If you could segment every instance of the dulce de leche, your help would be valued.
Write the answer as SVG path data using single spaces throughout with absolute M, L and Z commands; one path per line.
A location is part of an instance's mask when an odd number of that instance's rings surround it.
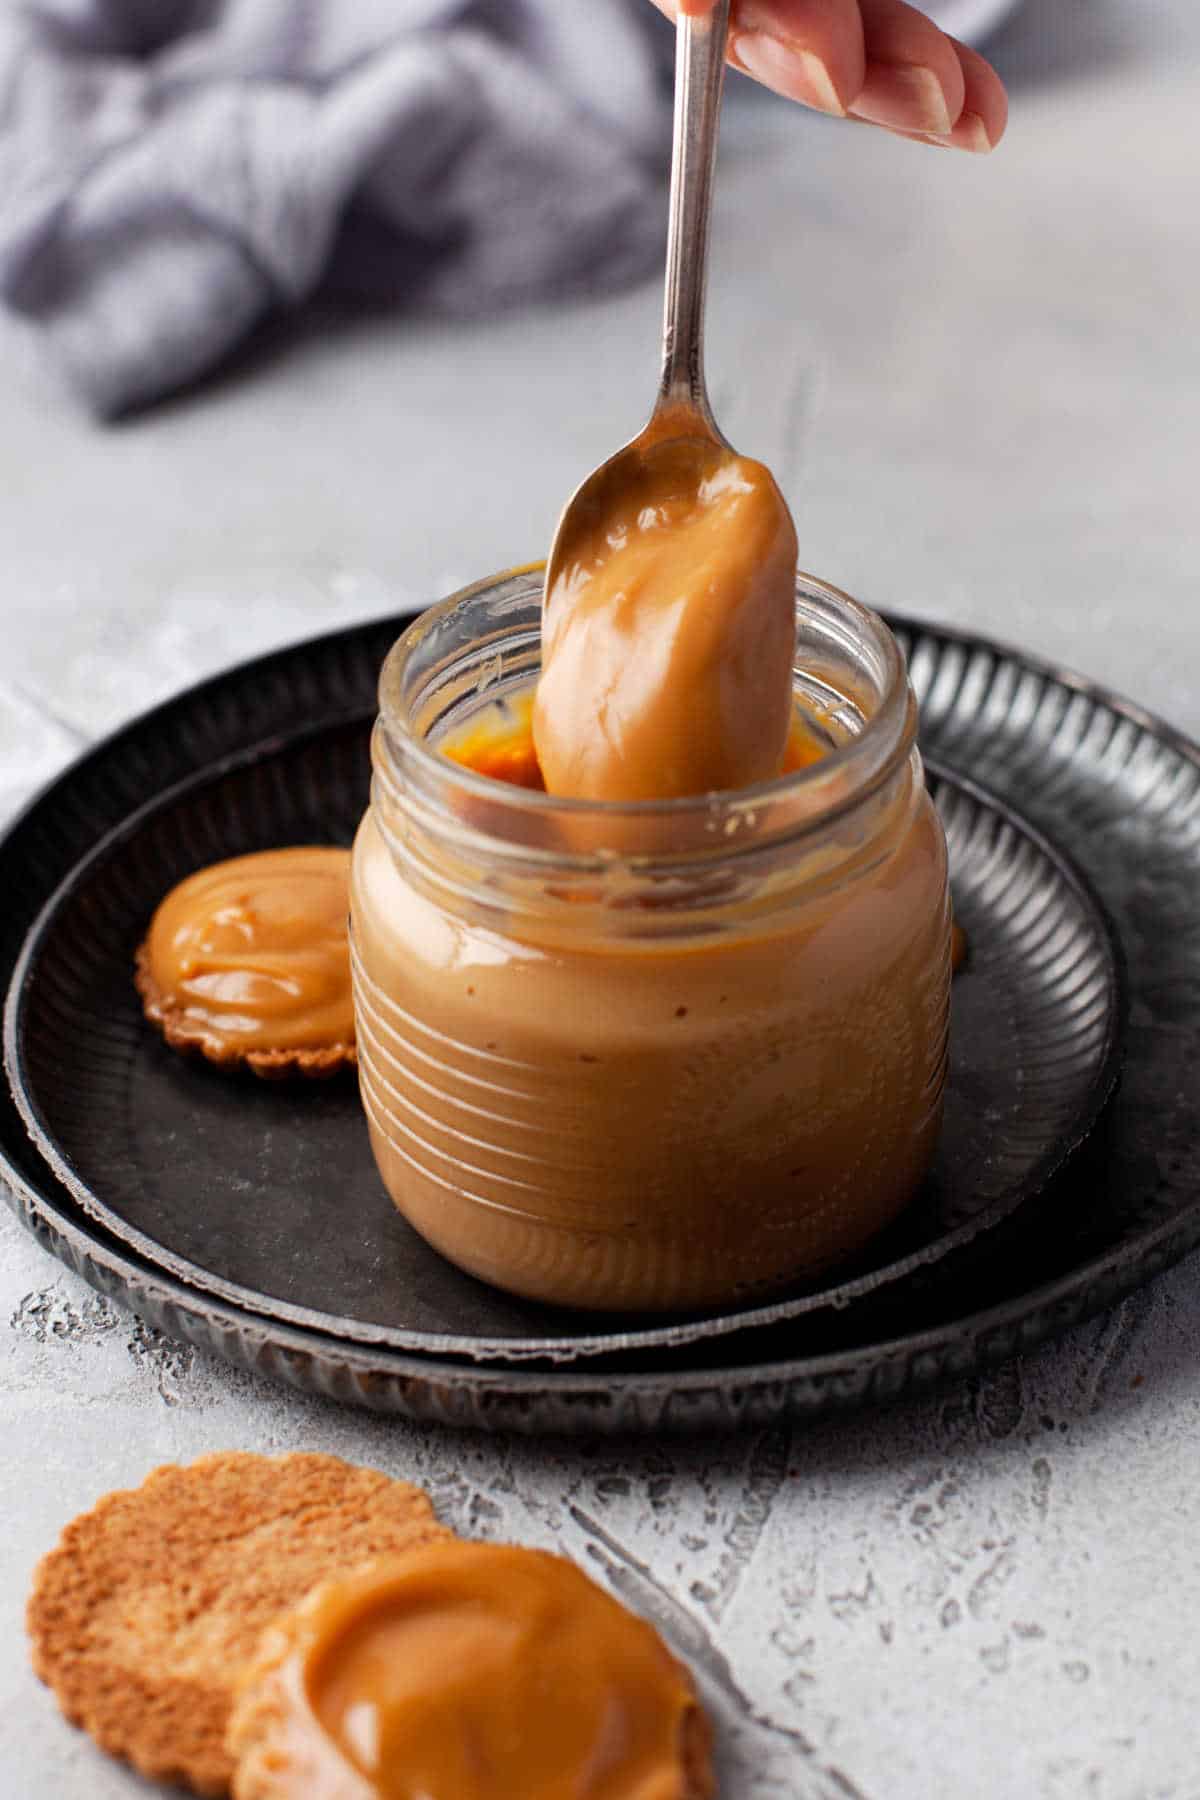
M 447 1540 L 411 1552 L 320 1588 L 268 1639 L 258 1668 L 250 1671 L 230 1736 L 238 1761 L 235 1800 L 707 1800 L 713 1793 L 709 1732 L 690 1679 L 650 1626 L 627 1611 L 564 1558 L 522 1548 Z
M 880 620 L 834 590 L 801 583 L 795 704 L 806 743 L 822 746 L 777 780 L 749 791 L 621 809 L 537 793 L 529 746 L 482 721 L 520 722 L 530 691 L 520 658 L 541 614 L 537 578 L 516 577 L 467 591 L 429 614 L 399 643 L 384 674 L 372 804 L 356 838 L 351 893 L 360 1084 L 376 1159 L 388 1191 L 406 1218 L 449 1259 L 490 1282 L 536 1299 L 587 1308 L 661 1311 L 750 1301 L 820 1274 L 857 1251 L 907 1204 L 927 1170 L 939 1127 L 946 1064 L 950 935 L 945 844 L 914 746 L 916 711 L 899 652 Z M 652 817 L 654 855 L 579 853 L 578 844 L 612 830 L 627 844 Z M 470 768 L 470 742 L 488 744 L 487 759 Z M 521 784 L 486 778 L 508 767 Z
M 245 855 L 203 868 L 176 886 L 159 905 L 137 958 L 137 982 L 147 1014 L 174 1047 L 197 1049 L 213 1062 L 246 1065 L 264 1077 L 295 1072 L 320 1076 L 356 1059 L 348 941 L 349 851 L 335 848 L 304 846 Z
M 546 594 L 541 667 L 533 714 L 533 736 L 545 789 L 556 796 L 605 801 L 655 800 L 745 787 L 779 773 L 791 721 L 797 539 L 789 511 L 768 469 L 708 441 L 668 439 L 646 450 L 632 479 L 624 462 L 620 481 L 572 507 L 570 540 L 557 551 L 558 576 Z

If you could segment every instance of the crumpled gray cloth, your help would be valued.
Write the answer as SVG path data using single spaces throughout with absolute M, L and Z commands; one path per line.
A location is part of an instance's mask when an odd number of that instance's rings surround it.
M 363 298 L 468 315 L 519 300 L 616 285 L 645 273 L 660 256 L 665 224 L 662 179 L 669 151 L 670 101 L 661 66 L 661 24 L 644 0 L 26 0 L 0 0 L 0 298 L 42 326 L 74 384 L 97 414 L 112 415 L 152 400 L 213 368 L 271 308 L 301 302 L 321 282 Z

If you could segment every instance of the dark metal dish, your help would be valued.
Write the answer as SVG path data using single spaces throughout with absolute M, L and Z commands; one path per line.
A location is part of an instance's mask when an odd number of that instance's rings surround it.
M 1196 1049 L 1200 1030 L 1200 767 L 1194 747 L 1117 700 L 977 641 L 902 625 L 925 710 L 925 746 L 951 769 L 966 769 L 1002 789 L 1082 866 L 1123 935 L 1130 965 L 1134 1054 L 1125 1083 L 1103 1125 L 1103 1150 L 1085 1152 L 1035 1207 L 1016 1208 L 988 1240 L 988 1253 L 946 1286 L 904 1280 L 864 1313 L 857 1302 L 746 1332 L 719 1344 L 607 1345 L 622 1367 L 568 1373 L 547 1367 L 477 1369 L 448 1357 L 412 1356 L 348 1333 L 323 1333 L 271 1316 L 272 1308 L 203 1294 L 90 1219 L 27 1141 L 9 1096 L 0 1096 L 0 1153 L 21 1214 L 64 1259 L 168 1329 L 300 1384 L 406 1411 L 547 1430 L 664 1422 L 711 1424 L 846 1404 L 982 1365 L 1103 1303 L 1196 1241 Z M 299 711 L 318 737 L 344 727 L 348 745 L 370 703 L 376 666 L 396 628 L 394 623 L 347 632 L 276 656 L 193 691 L 92 752 L 32 807 L 0 848 L 0 878 L 12 900 L 0 929 L 0 971 L 13 967 L 21 938 L 52 892 L 113 828 L 141 829 L 137 804 L 152 794 L 151 814 L 190 766 L 219 781 L 278 753 Z
M 354 1082 L 277 1085 L 226 1075 L 170 1051 L 146 1025 L 130 977 L 134 951 L 163 892 L 200 865 L 273 844 L 349 839 L 367 794 L 369 721 L 303 729 L 211 774 L 204 770 L 136 811 L 76 866 L 39 916 L 17 961 L 6 1025 L 6 1056 L 13 1095 L 42 1157 L 82 1210 L 139 1255 L 193 1287 L 270 1317 L 360 1343 L 480 1360 L 565 1362 L 681 1347 L 735 1332 L 862 1305 L 920 1271 L 925 1279 L 1034 1194 L 1089 1131 L 1113 1082 L 1119 1038 L 1120 986 L 1115 954 L 1099 907 L 1060 858 L 978 790 L 947 774 L 932 783 L 950 841 L 956 910 L 971 943 L 970 968 L 955 986 L 952 1062 L 946 1121 L 932 1177 L 914 1206 L 850 1273 L 775 1302 L 664 1322 L 568 1313 L 516 1299 L 462 1273 L 429 1248 L 394 1209 L 375 1170 Z

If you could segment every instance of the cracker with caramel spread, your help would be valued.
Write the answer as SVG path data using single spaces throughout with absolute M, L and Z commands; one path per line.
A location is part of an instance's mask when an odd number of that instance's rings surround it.
M 229 1732 L 235 1800 L 379 1800 L 389 1796 L 427 1794 L 430 1800 L 550 1800 L 550 1796 L 656 1796 L 658 1800 L 712 1800 L 712 1732 L 690 1676 L 651 1626 L 598 1586 L 567 1558 L 517 1546 L 464 1542 L 448 1537 L 324 1583 L 264 1635 L 259 1653 L 242 1678 Z
M 224 1795 L 233 1772 L 225 1741 L 235 1684 L 257 1650 L 265 1628 L 321 1581 L 381 1555 L 393 1555 L 450 1534 L 437 1522 L 427 1495 L 413 1486 L 324 1455 L 224 1453 L 158 1469 L 138 1489 L 111 1493 L 70 1524 L 37 1569 L 27 1611 L 35 1672 L 52 1688 L 67 1719 L 87 1730 L 101 1748 L 128 1761 L 147 1777 L 184 1784 L 200 1795 Z
M 236 857 L 199 870 L 172 889 L 158 907 L 136 956 L 135 980 L 147 1016 L 173 1049 L 196 1053 L 225 1068 L 244 1067 L 265 1080 L 297 1075 L 323 1079 L 356 1062 L 348 931 L 349 851 L 330 847 L 303 846 Z

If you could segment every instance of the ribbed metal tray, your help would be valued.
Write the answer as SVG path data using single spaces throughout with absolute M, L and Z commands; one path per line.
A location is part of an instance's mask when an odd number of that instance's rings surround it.
M 60 1257 L 163 1328 L 299 1385 L 411 1414 L 542 1430 L 715 1425 L 859 1402 L 983 1365 L 1105 1303 L 1196 1241 L 1197 1040 L 1200 1033 L 1200 760 L 1196 748 L 1121 701 L 997 646 L 896 621 L 923 704 L 925 747 L 945 771 L 938 787 L 976 961 L 956 996 L 956 1088 L 938 1181 L 892 1240 L 834 1290 L 792 1298 L 753 1317 L 610 1325 L 504 1302 L 421 1247 L 400 1288 L 421 1297 L 419 1314 L 397 1320 L 397 1232 L 406 1235 L 353 1144 L 360 1131 L 352 1089 L 307 1097 L 237 1086 L 174 1059 L 143 1032 L 126 990 L 129 944 L 165 885 L 205 858 L 297 835 L 344 838 L 362 801 L 363 734 L 378 665 L 399 625 L 398 620 L 336 634 L 233 671 L 157 710 L 81 760 L 29 809 L 0 848 L 0 879 L 10 903 L 0 927 L 0 978 L 17 968 L 5 1029 L 10 1092 L 0 1096 L 0 1162 L 21 1215 Z M 296 1154 L 278 1182 L 277 1233 L 252 1234 L 254 1202 L 221 1205 L 197 1237 L 224 1165 L 235 1177 L 221 1198 L 253 1192 L 230 1144 L 258 1140 L 273 1117 Z M 1049 1179 L 1095 1118 L 1115 1074 L 1120 1003 L 1114 929 L 1127 959 L 1133 1027 L 1127 1076 L 1089 1149 Z M 350 1237 L 340 1291 L 301 1246 Z M 157 1170 L 189 1166 L 196 1178 L 155 1211 Z M 376 1228 L 347 1233 L 339 1219 L 351 1188 Z M 12 1088 L 42 1140 L 41 1155 L 23 1129 Z M 279 1274 L 289 1242 L 296 1270 Z

